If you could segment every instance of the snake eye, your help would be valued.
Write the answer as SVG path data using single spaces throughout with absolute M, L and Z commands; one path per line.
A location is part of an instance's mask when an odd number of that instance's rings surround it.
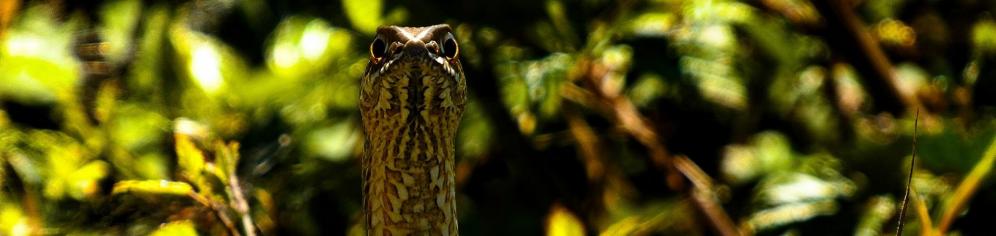
M 370 46 L 370 54 L 373 60 L 376 62 L 380 61 L 386 54 L 386 48 L 387 50 L 386 44 L 383 40 L 378 37 L 378 38 L 374 39 Z
M 451 60 L 456 58 L 459 52 L 459 48 L 454 38 L 450 35 L 444 41 L 442 46 L 443 52 L 443 54 L 446 58 Z

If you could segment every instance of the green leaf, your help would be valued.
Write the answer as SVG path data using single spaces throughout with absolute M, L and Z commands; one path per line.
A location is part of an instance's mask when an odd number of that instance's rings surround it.
M 287 79 L 294 79 L 311 78 L 307 75 L 324 70 L 333 58 L 340 58 L 345 56 L 344 54 L 349 52 L 352 37 L 343 30 L 331 27 L 326 21 L 317 18 L 291 17 L 278 24 L 267 50 L 267 67 L 279 76 L 282 83 L 288 83 Z
M 458 140 L 462 140 L 458 144 L 458 149 L 464 161 L 473 160 L 480 156 L 485 155 L 494 139 L 492 136 L 494 129 L 492 123 L 484 113 L 483 108 L 478 102 L 472 100 L 467 105 L 458 133 Z
M 185 196 L 193 193 L 193 189 L 192 186 L 184 182 L 180 182 L 163 180 L 128 180 L 115 183 L 111 194 L 134 193 L 154 194 L 177 195 Z
M 214 173 L 222 182 L 228 184 L 230 175 L 234 177 L 238 163 L 240 157 L 238 152 L 239 146 L 239 142 L 233 142 L 226 144 L 220 141 L 215 143 L 215 161 L 218 168 L 214 168 Z
M 20 18 L 4 32 L 4 36 L 0 40 L 0 76 L 0 98 L 9 98 L 26 103 L 50 103 L 59 100 L 69 100 L 74 94 L 76 84 L 81 77 L 79 62 L 78 58 L 73 54 L 74 33 L 80 22 L 79 18 L 75 17 L 62 21 L 57 21 L 52 8 L 33 6 L 22 12 Z
M 872 197 L 866 202 L 865 207 L 858 222 L 858 225 L 854 234 L 857 236 L 865 236 L 882 235 L 883 226 L 886 225 L 893 216 L 895 212 L 896 202 L 889 196 L 882 196 L 881 195 Z
M 29 225 L 29 217 L 25 215 L 20 206 L 6 203 L 0 203 L 0 234 L 7 235 L 28 235 Z
M 991 19 L 985 19 L 976 23 L 972 28 L 972 38 L 971 38 L 973 46 L 980 52 L 985 54 L 989 54 L 996 53 L 996 23 Z
M 210 189 L 210 185 L 204 179 L 202 174 L 205 167 L 205 157 L 202 151 L 198 149 L 189 136 L 181 133 L 175 133 L 175 147 L 177 154 L 178 167 L 181 175 L 197 185 L 203 191 Z
M 377 27 L 381 25 L 383 21 L 382 16 L 382 0 L 346 0 L 342 2 L 346 15 L 351 22 L 354 28 L 363 33 L 370 35 L 374 34 Z
M 132 45 L 132 32 L 135 30 L 142 8 L 141 2 L 136 0 L 118 0 L 104 4 L 100 11 L 103 26 L 101 28 L 102 35 L 107 47 L 106 55 L 110 61 L 116 62 L 126 58 L 127 49 Z
M 155 231 L 150 235 L 154 236 L 194 236 L 198 235 L 192 222 L 188 220 L 183 220 L 181 221 L 176 221 L 168 223 L 164 225 Z
M 941 234 L 946 233 L 948 227 L 967 205 L 969 201 L 979 189 L 981 184 L 989 175 L 996 160 L 996 135 L 991 140 L 991 142 L 980 160 L 958 186 L 953 194 L 944 201 L 944 211 L 939 222 L 938 230 Z
M 187 75 L 197 87 L 210 97 L 224 96 L 230 94 L 224 92 L 243 83 L 249 75 L 249 67 L 243 58 L 232 48 L 220 40 L 210 35 L 195 31 L 185 27 L 177 23 L 170 28 L 168 36 L 176 51 Z
M 83 199 L 88 197 L 92 197 L 99 192 L 100 188 L 99 181 L 107 176 L 110 168 L 106 162 L 97 160 L 88 163 L 82 166 L 70 175 L 65 184 L 67 184 L 69 188 L 69 195 L 76 199 Z
M 352 125 L 356 122 L 346 120 L 328 127 L 320 127 L 308 133 L 308 139 L 304 140 L 308 152 L 330 161 L 339 162 L 348 160 L 353 150 L 355 150 L 356 144 L 360 139 L 360 134 L 359 127 Z
M 554 205 L 547 217 L 547 235 L 555 236 L 585 235 L 585 230 L 583 225 L 577 216 L 558 204 L 559 205 Z

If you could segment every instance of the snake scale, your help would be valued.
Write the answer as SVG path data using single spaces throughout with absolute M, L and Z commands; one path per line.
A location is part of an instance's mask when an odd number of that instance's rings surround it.
M 450 27 L 445 24 L 423 27 L 380 26 L 377 30 L 376 37 L 370 45 L 370 59 L 360 83 L 360 108 L 365 136 L 364 151 L 362 156 L 363 200 L 364 221 L 367 235 L 458 235 L 454 169 L 455 161 L 454 137 L 459 125 L 467 98 L 465 77 L 459 59 L 459 47 Z

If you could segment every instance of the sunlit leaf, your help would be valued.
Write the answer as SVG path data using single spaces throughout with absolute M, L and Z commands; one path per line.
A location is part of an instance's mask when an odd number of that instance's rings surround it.
M 972 27 L 971 36 L 972 36 L 971 41 L 976 50 L 977 50 L 981 53 L 991 54 L 996 52 L 996 23 L 991 19 L 985 19 L 978 22 Z
M 361 137 L 359 132 L 358 127 L 354 126 L 352 121 L 343 121 L 328 127 L 324 127 L 315 129 L 310 132 L 306 141 L 306 146 L 308 151 L 326 160 L 339 162 L 347 160 L 355 148 L 357 143 Z
M 184 182 L 180 182 L 163 180 L 127 180 L 115 183 L 111 193 L 116 194 L 131 193 L 154 194 L 179 195 L 185 196 L 193 193 L 193 189 L 192 186 Z
M 134 162 L 131 162 L 132 171 L 136 174 L 135 178 L 144 179 L 162 179 L 170 177 L 170 163 L 165 155 L 161 151 L 155 152 L 156 151 L 134 156 L 126 156 L 123 158 L 134 158 Z
M 169 120 L 159 114 L 159 113 L 147 110 L 147 106 L 143 107 L 142 104 L 124 104 L 119 109 L 111 123 L 108 124 L 110 131 L 110 137 L 114 143 L 123 147 L 128 150 L 134 151 L 151 146 L 157 145 L 163 142 L 163 137 L 170 127 Z
M 645 235 L 676 235 L 688 233 L 686 226 L 695 224 L 693 218 L 688 218 L 686 212 L 693 210 L 692 205 L 673 200 L 665 200 L 646 203 L 636 206 L 626 207 L 622 209 L 610 209 L 616 213 L 617 211 L 619 219 L 613 222 L 603 229 L 598 235 L 602 236 Z
M 376 30 L 376 28 L 382 24 L 382 0 L 346 0 L 342 2 L 346 14 L 355 29 L 368 35 L 373 34 Z
M 864 211 L 859 219 L 859 222 L 854 235 L 859 236 L 869 236 L 882 235 L 883 226 L 887 224 L 894 214 L 896 206 L 896 201 L 887 196 L 877 196 L 872 198 L 865 204 Z
M 21 236 L 32 235 L 30 227 L 28 223 L 28 217 L 24 215 L 20 207 L 12 204 L 4 203 L 0 203 L 0 234 L 15 236 Z
M 635 83 L 628 92 L 628 97 L 637 105 L 641 107 L 649 105 L 656 99 L 666 95 L 669 91 L 669 86 L 659 75 L 653 74 L 645 74 L 636 79 Z
M 110 168 L 106 162 L 100 161 L 93 161 L 82 166 L 73 173 L 67 183 L 70 187 L 69 195 L 76 199 L 82 199 L 92 197 L 100 191 L 99 181 L 107 176 Z
M 194 236 L 198 235 L 193 223 L 187 220 L 181 221 L 176 221 L 165 224 L 151 234 L 153 236 Z
M 615 96 L 620 93 L 627 83 L 627 74 L 632 63 L 633 49 L 625 45 L 614 45 L 605 49 L 598 61 L 608 71 L 602 79 L 601 91 L 610 96 Z
M 794 162 L 794 154 L 793 154 L 787 138 L 780 133 L 767 131 L 760 133 L 754 136 L 749 146 L 739 145 L 730 145 L 725 149 L 722 165 L 723 174 L 731 181 L 735 183 L 742 183 L 753 179 L 764 173 L 771 173 L 784 171 L 791 167 Z
M 58 200 L 68 196 L 81 200 L 85 198 L 90 197 L 99 192 L 98 182 L 108 175 L 109 167 L 105 162 L 97 160 L 91 161 L 93 154 L 88 148 L 73 138 L 61 132 L 47 131 L 33 131 L 28 134 L 28 147 L 25 153 L 31 160 L 21 160 L 19 156 L 11 158 L 12 163 L 19 174 L 31 174 L 35 171 L 41 171 L 39 176 L 43 181 L 42 192 L 46 198 Z
M 78 18 L 71 18 L 63 22 L 57 22 L 53 16 L 54 9 L 44 6 L 34 6 L 28 8 L 20 15 L 19 20 L 8 29 L 0 42 L 0 75 L 0 94 L 0 98 L 10 98 L 28 103 L 51 102 L 61 99 L 67 99 L 74 94 L 76 84 L 81 76 L 78 59 L 73 54 L 74 33 L 78 24 Z
M 161 72 L 164 60 L 163 55 L 168 50 L 164 50 L 166 32 L 167 32 L 169 20 L 168 10 L 161 6 L 155 6 L 147 9 L 143 9 L 143 17 L 146 24 L 137 29 L 143 33 L 141 37 L 135 44 L 136 50 L 132 67 L 127 77 L 126 83 L 129 90 L 148 95 L 142 98 L 153 100 L 159 97 L 163 90 L 161 85 L 163 76 Z
M 239 142 L 233 142 L 226 144 L 220 141 L 215 144 L 215 168 L 215 175 L 224 183 L 229 183 L 229 177 L 234 176 L 238 165 L 239 157 Z
M 792 169 L 766 170 L 767 174 L 756 187 L 754 201 L 756 210 L 749 218 L 746 223 L 750 231 L 760 231 L 797 222 L 801 222 L 817 216 L 835 214 L 839 206 L 838 199 L 852 197 L 856 189 L 855 184 L 841 175 L 839 171 L 841 167 L 838 160 L 828 154 L 814 154 L 806 156 L 799 156 L 792 154 L 787 141 L 774 134 L 769 134 L 764 138 L 758 138 L 757 142 L 760 149 L 772 149 L 761 155 L 777 156 L 782 155 L 789 159 L 789 165 L 784 165 Z
M 834 214 L 838 209 L 838 205 L 831 200 L 819 200 L 817 201 L 786 204 L 756 212 L 746 222 L 749 231 L 761 231 L 781 226 L 792 223 L 804 221 L 817 216 Z
M 548 214 L 547 219 L 547 226 L 546 235 L 551 236 L 568 236 L 585 235 L 585 231 L 582 222 L 575 215 L 561 205 L 555 205 Z
M 9 127 L 11 123 L 6 112 L 2 109 L 0 109 L 0 128 L 7 128 Z M 1 146 L 4 143 L 0 143 Z
M 762 183 L 760 196 L 766 203 L 775 205 L 782 204 L 813 201 L 823 199 L 829 199 L 850 194 L 848 190 L 832 182 L 825 181 L 809 175 L 801 174 L 791 174 L 789 175 L 780 175 L 772 178 Z
M 713 23 L 716 22 L 728 23 L 735 22 L 748 22 L 755 19 L 755 9 L 749 5 L 745 3 L 734 1 L 691 1 L 690 4 L 685 4 L 683 11 L 689 19 L 688 20 L 695 22 Z
M 559 112 L 561 101 L 560 93 L 562 86 L 566 80 L 567 72 L 575 59 L 569 54 L 557 53 L 541 59 L 521 62 L 515 62 L 499 67 L 500 81 L 506 85 L 502 87 L 503 99 L 512 114 L 519 117 L 520 129 L 525 133 L 530 134 L 535 121 L 534 114 L 541 114 L 543 118 L 551 118 L 556 116 Z
M 640 15 L 630 22 L 629 22 L 631 30 L 635 35 L 642 36 L 663 36 L 669 32 L 677 21 L 675 14 L 669 13 L 651 12 Z
M 889 45 L 900 46 L 912 46 L 916 41 L 916 33 L 913 28 L 898 20 L 892 19 L 887 19 L 878 23 L 875 27 L 875 31 L 874 31 L 882 42 Z
M 140 15 L 142 8 L 141 2 L 137 0 L 116 0 L 103 5 L 100 13 L 102 20 L 101 34 L 107 46 L 107 50 L 106 55 L 110 61 L 117 62 L 123 59 L 128 49 L 132 44 L 132 36 L 138 22 L 137 19 Z
M 706 100 L 728 108 L 739 110 L 745 108 L 746 102 L 746 89 L 741 78 L 734 73 L 732 66 L 722 60 L 714 60 L 692 57 L 685 57 L 680 60 L 680 64 L 689 75 L 693 78 L 698 90 Z
M 301 76 L 320 71 L 334 58 L 342 57 L 348 52 L 352 37 L 341 29 L 333 28 L 326 22 L 318 18 L 291 17 L 280 23 L 271 39 L 267 51 L 267 66 L 276 74 L 288 79 L 297 79 Z M 281 82 L 287 83 L 286 79 Z
M 174 46 L 187 75 L 203 92 L 212 97 L 225 95 L 221 92 L 228 90 L 232 86 L 237 87 L 246 80 L 248 71 L 245 61 L 230 47 L 219 40 L 209 35 L 194 31 L 180 24 L 175 24 L 170 27 L 168 35 L 171 42 Z
M 196 146 L 191 138 L 185 134 L 179 132 L 174 134 L 175 147 L 177 155 L 178 168 L 182 176 L 196 184 L 200 188 L 209 188 L 210 184 L 207 184 L 204 179 L 203 172 L 205 168 L 205 164 L 206 160 L 203 152 Z

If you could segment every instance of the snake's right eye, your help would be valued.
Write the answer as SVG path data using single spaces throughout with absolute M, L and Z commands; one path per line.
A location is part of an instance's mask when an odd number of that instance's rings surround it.
M 386 54 L 387 46 L 386 48 L 386 44 L 383 39 L 377 38 L 371 43 L 370 48 L 370 53 L 371 57 L 374 62 L 379 62 Z

